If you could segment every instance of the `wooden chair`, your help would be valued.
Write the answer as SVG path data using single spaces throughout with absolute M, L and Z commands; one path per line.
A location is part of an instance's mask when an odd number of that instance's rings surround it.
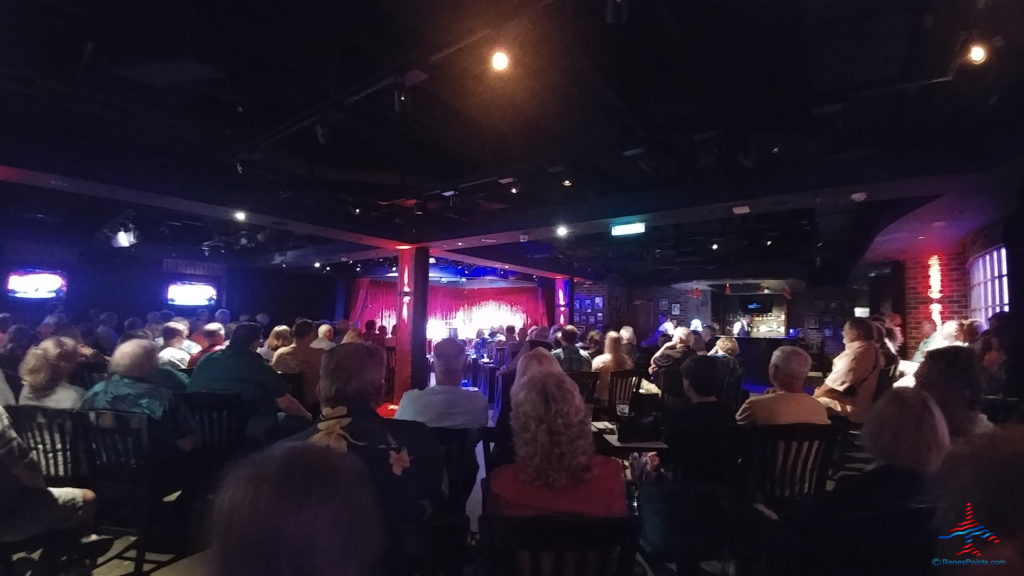
M 0 543 L 0 576 L 15 576 L 19 573 L 15 569 L 14 557 L 21 554 L 31 554 L 41 550 L 38 559 L 32 569 L 33 576 L 37 574 L 41 576 L 57 576 L 57 560 L 80 549 L 80 534 L 73 530 L 61 530 L 48 532 L 18 541 Z
M 897 362 L 889 367 L 880 371 L 877 384 L 873 396 L 873 402 L 878 402 L 882 396 L 891 390 L 897 378 L 899 367 L 899 363 Z
M 485 474 L 489 475 L 496 466 L 494 458 L 494 450 L 500 439 L 496 428 L 492 427 L 486 427 L 481 429 L 481 436 L 483 457 L 485 470 Z
M 292 397 L 301 402 L 304 396 L 303 391 L 303 381 L 301 373 L 290 373 L 278 372 L 280 378 L 284 381 L 288 388 L 288 392 Z
M 608 404 L 613 413 L 616 405 L 623 404 L 630 404 L 634 394 L 639 393 L 643 372 L 636 370 L 623 370 L 619 371 L 613 371 L 610 375 Z
M 385 348 L 386 357 L 385 372 L 385 382 L 384 399 L 392 398 L 394 394 L 396 363 L 396 348 L 392 345 Z M 392 399 L 396 403 L 401 399 Z
M 197 392 L 184 394 L 180 396 L 192 417 L 199 433 L 199 440 L 196 450 L 219 456 L 224 456 L 240 450 L 245 445 L 245 434 L 248 417 L 246 412 L 243 397 L 239 394 L 226 394 Z
M 81 487 L 83 479 L 79 443 L 75 422 L 75 412 L 27 405 L 6 407 L 18 435 L 32 451 L 42 470 L 47 486 L 54 487 Z
M 447 487 L 445 507 L 446 511 L 464 515 L 466 503 L 475 486 L 479 467 L 476 457 L 476 447 L 482 440 L 483 430 L 479 428 L 458 429 L 444 428 L 431 428 L 440 449 Z
M 494 357 L 494 364 L 499 367 L 505 366 L 508 356 L 508 350 L 507 346 L 503 345 L 495 348 Z
M 832 425 L 795 424 L 776 426 L 760 426 L 751 429 L 743 464 L 748 487 L 756 500 L 771 503 L 801 497 L 824 497 L 829 468 L 834 453 L 837 431 Z
M 581 396 L 585 404 L 594 404 L 595 395 L 599 376 L 599 372 L 587 371 L 581 372 L 570 372 L 566 374 L 577 384 Z
M 134 574 L 138 576 L 144 573 L 145 545 L 150 519 L 152 477 L 147 415 L 142 414 L 101 411 L 79 412 L 79 421 L 90 480 L 98 495 L 97 527 L 101 533 L 119 536 L 136 536 L 135 546 Z
M 487 574 L 494 576 L 559 576 L 563 575 L 584 576 L 626 576 L 632 574 L 637 548 L 638 521 L 631 517 L 622 518 L 494 517 L 482 516 L 480 520 L 481 538 Z

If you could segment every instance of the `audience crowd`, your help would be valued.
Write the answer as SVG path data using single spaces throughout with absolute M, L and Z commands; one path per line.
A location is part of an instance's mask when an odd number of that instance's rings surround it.
M 838 538 L 851 538 L 849 518 L 889 518 L 914 506 L 928 506 L 935 520 L 918 528 L 942 532 L 953 526 L 966 498 L 974 503 L 974 513 L 999 528 L 999 545 L 973 544 L 1019 562 L 1024 552 L 1024 525 L 997 496 L 1020 502 L 1000 464 L 1019 472 L 1024 446 L 1018 427 L 991 422 L 987 403 L 1015 397 L 1006 376 L 1012 346 L 1009 313 L 1000 313 L 987 320 L 929 324 L 910 362 L 899 357 L 906 348 L 895 315 L 850 319 L 842 329 L 844 348 L 816 386 L 812 385 L 813 358 L 801 347 L 780 345 L 769 358 L 767 390 L 753 395 L 743 385 L 743 338 L 750 333 L 749 317 L 737 320 L 732 336 L 716 336 L 715 327 L 697 322 L 686 328 L 666 317 L 646 346 L 638 344 L 633 327 L 581 335 L 575 326 L 492 327 L 465 341 L 449 338 L 433 343 L 431 376 L 399 397 L 394 419 L 380 413 L 389 372 L 385 349 L 394 346 L 396 332 L 371 320 L 360 329 L 343 320 L 271 325 L 267 314 L 233 319 L 229 309 L 184 318 L 165 311 L 119 322 L 113 313 L 93 313 L 91 321 L 74 326 L 57 310 L 34 330 L 0 315 L 0 405 L 68 410 L 144 413 L 162 489 L 199 490 L 187 464 L 201 434 L 181 395 L 202 392 L 239 396 L 247 415 L 245 458 L 230 469 L 215 500 L 211 532 L 213 569 L 223 575 L 412 574 L 429 554 L 439 519 L 454 508 L 464 515 L 467 494 L 446 466 L 452 456 L 433 430 L 479 430 L 497 420 L 496 455 L 505 441 L 509 452 L 487 476 L 482 505 L 486 516 L 628 517 L 645 501 L 649 518 L 658 518 L 666 485 L 690 523 L 708 513 L 732 520 L 751 540 L 776 541 L 758 530 L 787 522 L 789 511 L 752 498 L 747 508 L 725 489 L 736 486 L 727 462 L 734 437 L 770 427 L 804 425 L 835 428 L 841 453 L 851 442 L 871 460 L 866 469 L 833 475 L 828 499 L 813 522 L 824 531 L 804 534 L 826 555 Z M 6 411 L 0 407 L 0 544 L 60 529 L 89 534 L 97 495 L 88 489 L 46 487 L 31 449 L 19 435 Z M 602 450 L 591 423 L 600 419 L 618 420 L 620 432 L 654 412 L 666 450 L 658 454 L 638 448 L 632 458 Z M 491 356 L 497 348 L 505 349 L 500 373 L 504 388 L 496 400 L 468 385 L 469 356 Z M 628 407 L 609 405 L 612 377 L 625 371 L 643 380 Z M 679 573 L 695 573 L 694 552 L 676 553 Z M 581 392 L 584 372 L 597 373 L 591 405 Z

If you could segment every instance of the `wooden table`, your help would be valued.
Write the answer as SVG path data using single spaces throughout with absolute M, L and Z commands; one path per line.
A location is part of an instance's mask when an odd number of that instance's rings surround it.
M 603 450 L 613 456 L 627 455 L 632 452 L 665 452 L 670 448 L 662 440 L 654 441 L 630 443 L 624 443 L 619 441 L 614 425 L 608 422 L 591 422 L 591 428 L 595 436 L 599 452 Z

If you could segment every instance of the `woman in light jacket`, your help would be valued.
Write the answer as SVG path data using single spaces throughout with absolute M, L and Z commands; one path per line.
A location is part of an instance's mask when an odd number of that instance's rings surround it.
M 847 418 L 854 423 L 863 423 L 871 407 L 880 372 L 884 365 L 884 359 L 875 341 L 875 326 L 868 318 L 851 318 L 844 327 L 843 332 L 845 348 L 833 361 L 833 369 L 822 385 L 815 390 L 814 397 L 827 407 L 830 414 L 838 414 Z

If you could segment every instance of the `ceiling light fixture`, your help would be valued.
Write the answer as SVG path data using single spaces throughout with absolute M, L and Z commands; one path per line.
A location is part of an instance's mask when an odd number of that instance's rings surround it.
M 508 53 L 500 49 L 493 52 L 491 56 L 491 66 L 496 71 L 502 72 L 507 70 L 510 64 L 510 59 Z
M 412 248 L 412 246 L 408 245 L 397 245 L 395 248 L 398 250 L 407 250 Z
M 234 212 L 233 216 L 236 221 L 243 222 L 245 221 L 247 217 L 247 213 L 244 211 L 239 210 Z
M 850 195 L 850 199 L 855 202 L 863 202 L 868 198 L 868 194 L 865 192 L 855 192 Z
M 773 242 L 772 240 L 768 240 L 766 243 L 766 246 L 771 246 Z
M 718 250 L 719 246 L 717 243 L 715 243 L 711 245 L 712 250 Z
M 314 265 L 315 268 L 319 268 L 321 267 L 321 263 L 319 262 L 315 262 Z
M 736 215 L 741 215 L 748 214 L 752 211 L 748 205 L 741 205 L 732 207 L 732 212 Z
M 512 187 L 510 190 L 510 191 L 512 194 L 516 194 L 518 193 L 518 189 L 516 187 Z
M 979 65 L 984 63 L 988 57 L 988 51 L 986 45 L 979 43 L 972 43 L 969 47 L 966 56 L 967 60 L 974 65 Z
M 562 226 L 558 226 L 556 229 L 556 235 L 560 237 L 565 237 L 568 233 L 568 229 L 564 225 Z
M 567 179 L 566 179 L 562 181 L 562 185 L 566 187 L 571 187 L 573 183 L 572 182 L 571 180 Z

